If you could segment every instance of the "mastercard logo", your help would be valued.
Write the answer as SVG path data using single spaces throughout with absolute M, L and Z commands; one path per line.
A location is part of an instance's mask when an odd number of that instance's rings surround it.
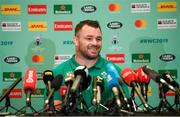
M 143 28 L 147 26 L 147 22 L 144 20 L 136 20 L 135 23 L 135 27 L 139 28 Z
M 40 62 L 44 62 L 44 56 L 42 55 L 33 55 L 32 58 L 32 62 L 36 63 Z
M 109 7 L 109 11 L 113 12 L 117 12 L 120 11 L 120 7 L 121 9 L 120 4 L 116 3 L 113 3 L 109 4 L 109 5 L 108 9 Z

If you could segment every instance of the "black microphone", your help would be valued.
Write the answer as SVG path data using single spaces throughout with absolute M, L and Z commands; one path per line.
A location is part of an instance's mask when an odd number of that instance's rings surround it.
M 4 92 L 0 98 L 0 103 L 5 97 L 9 96 L 10 93 L 14 88 L 22 79 L 21 78 L 17 78 L 13 83 L 13 84 L 10 85 L 8 89 Z
M 51 70 L 45 70 L 43 73 L 43 80 L 44 82 L 47 86 L 47 92 L 49 93 L 51 90 L 51 84 L 54 78 L 53 73 Z M 48 94 L 47 93 L 47 95 L 48 95 Z
M 78 89 L 80 92 L 87 89 L 90 84 L 90 80 L 91 81 L 89 74 L 88 76 L 88 70 L 86 66 L 79 66 L 75 69 L 74 74 L 75 79 L 70 90 L 70 92 L 74 93 L 74 91 L 75 93 Z
M 45 100 L 45 104 L 48 104 L 51 97 L 53 96 L 54 92 L 55 91 L 59 89 L 60 89 L 60 87 L 62 83 L 63 76 L 62 75 L 58 75 L 53 79 L 51 87 L 52 90 L 49 92 L 47 99 Z
M 162 75 L 153 70 L 151 70 L 153 69 L 148 66 L 146 64 L 143 68 L 143 70 L 149 77 L 155 81 L 155 82 L 164 84 L 164 85 L 168 86 L 168 88 L 175 92 L 179 95 L 180 95 L 180 93 L 179 89 L 178 89 L 174 87 L 170 84 L 164 80 Z

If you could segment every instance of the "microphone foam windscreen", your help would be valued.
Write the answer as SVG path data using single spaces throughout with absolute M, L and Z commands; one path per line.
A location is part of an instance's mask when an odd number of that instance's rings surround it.
M 62 83 L 63 76 L 62 75 L 58 75 L 53 79 L 52 84 L 52 88 L 54 88 L 54 90 L 58 90 L 60 87 Z
M 46 85 L 48 81 L 52 81 L 54 79 L 53 72 L 51 70 L 47 70 L 43 72 L 43 80 Z
M 120 77 L 119 75 L 118 77 L 118 72 L 117 71 L 112 63 L 108 63 L 106 66 L 106 68 L 108 76 L 106 77 L 108 77 L 107 80 L 109 88 L 112 89 L 114 87 L 119 87 L 118 79 L 116 79 Z
M 33 94 L 36 88 L 37 74 L 36 69 L 32 68 L 29 68 L 26 72 L 24 78 L 24 89 L 25 93 L 27 90 L 31 90 Z
M 137 73 L 138 82 L 140 83 L 144 83 L 149 84 L 150 80 L 149 76 L 145 73 L 144 74 L 143 67 L 144 66 L 142 66 L 138 68 Z
M 124 82 L 129 86 L 131 86 L 131 82 L 136 81 L 137 80 L 136 75 L 136 74 L 133 70 L 129 68 L 126 68 L 121 71 L 121 75 L 123 79 Z

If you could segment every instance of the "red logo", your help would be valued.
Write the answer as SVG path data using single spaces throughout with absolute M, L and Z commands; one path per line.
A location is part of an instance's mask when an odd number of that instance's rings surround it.
M 136 20 L 134 24 L 136 28 L 145 28 L 147 26 L 147 22 L 144 20 Z
M 28 14 L 46 14 L 47 12 L 47 10 L 46 5 L 28 5 Z
M 73 21 L 55 21 L 54 24 L 54 30 L 57 31 L 71 31 L 73 29 L 72 22 Z
M 22 98 L 22 89 L 14 89 L 10 92 L 9 97 L 10 98 Z M 3 93 L 4 92 L 8 89 L 3 89 Z
M 124 63 L 125 61 L 125 55 L 123 54 L 106 54 L 106 58 L 107 60 L 112 62 L 115 63 Z

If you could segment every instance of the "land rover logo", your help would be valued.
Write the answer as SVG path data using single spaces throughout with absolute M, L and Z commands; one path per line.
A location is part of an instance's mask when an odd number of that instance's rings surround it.
M 107 26 L 108 28 L 113 29 L 118 29 L 122 27 L 123 26 L 121 22 L 115 21 L 108 23 Z
M 14 56 L 8 56 L 10 57 L 7 57 L 3 60 L 7 63 L 12 64 L 18 63 L 20 60 L 18 57 Z
M 168 62 L 171 61 L 175 60 L 175 55 L 171 54 L 162 54 L 160 57 L 159 56 L 160 60 Z
M 92 5 L 86 5 L 82 7 L 81 10 L 86 13 L 91 13 L 96 11 L 96 7 Z

